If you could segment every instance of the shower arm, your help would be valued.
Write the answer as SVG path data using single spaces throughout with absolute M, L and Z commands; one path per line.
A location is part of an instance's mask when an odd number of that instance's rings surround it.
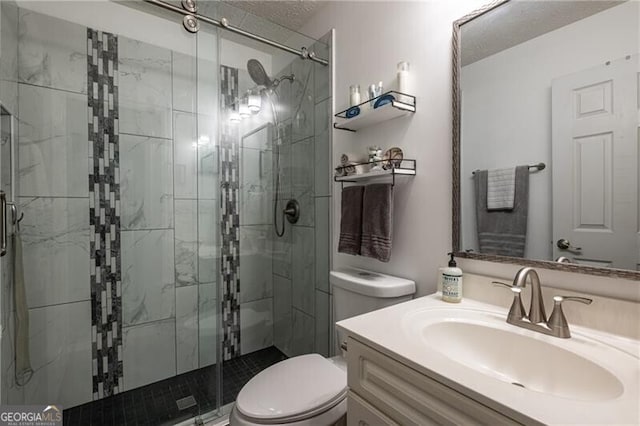
M 287 80 L 291 82 L 292 84 L 295 80 L 295 76 L 293 73 L 289 75 L 285 75 L 279 78 L 274 79 L 270 88 L 270 89 L 274 89 L 278 87 L 282 82 L 282 81 Z M 277 93 L 276 91 L 276 95 L 277 97 Z

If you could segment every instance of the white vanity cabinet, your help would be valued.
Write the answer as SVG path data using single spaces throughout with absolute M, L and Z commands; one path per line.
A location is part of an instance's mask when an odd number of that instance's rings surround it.
M 347 422 L 348 426 L 409 425 L 467 425 L 472 424 L 509 425 L 518 423 L 510 418 L 462 394 L 370 347 L 349 336 L 347 358 L 349 392 Z
M 343 339 L 347 339 L 347 371 L 349 391 L 347 424 L 360 426 L 393 424 L 406 425 L 453 424 L 459 425 L 546 424 L 640 424 L 638 406 L 640 387 L 639 341 L 575 325 L 570 339 L 558 338 L 508 324 L 506 309 L 467 298 L 454 306 L 441 301 L 439 294 L 427 296 L 340 321 L 336 325 Z

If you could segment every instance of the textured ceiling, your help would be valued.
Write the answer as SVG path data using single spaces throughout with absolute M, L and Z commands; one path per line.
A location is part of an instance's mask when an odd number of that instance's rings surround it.
M 462 66 L 467 65 L 499 52 L 607 9 L 625 2 L 620 0 L 606 1 L 595 0 L 549 1 L 514 0 L 502 5 L 483 15 L 463 25 L 461 37 L 462 43 Z
M 250 13 L 264 18 L 270 21 L 295 31 L 299 30 L 323 5 L 323 2 L 312 0 L 285 1 L 267 0 L 225 0 L 225 2 Z

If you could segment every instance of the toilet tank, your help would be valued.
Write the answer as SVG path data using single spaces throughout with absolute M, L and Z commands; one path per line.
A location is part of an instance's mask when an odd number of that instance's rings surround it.
M 410 280 L 356 268 L 342 268 L 330 272 L 330 281 L 333 291 L 333 323 L 355 316 L 376 310 L 412 299 L 415 292 L 415 282 Z M 343 341 L 343 337 L 338 334 L 336 344 L 338 345 Z

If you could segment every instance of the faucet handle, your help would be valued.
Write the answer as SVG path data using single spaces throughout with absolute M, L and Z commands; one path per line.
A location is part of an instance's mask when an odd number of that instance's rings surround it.
M 497 281 L 492 281 L 492 284 L 499 286 L 503 286 L 509 289 L 513 292 L 514 298 L 508 314 L 507 321 L 511 323 L 522 320 L 525 316 L 525 312 L 524 307 L 521 300 L 521 294 L 522 288 L 501 282 Z
M 492 281 L 491 283 L 495 285 L 493 286 L 498 286 L 498 285 L 506 287 L 511 289 L 512 288 L 513 288 L 512 284 L 508 284 L 503 282 L 497 281 Z
M 556 305 L 560 305 L 564 301 L 574 301 L 589 305 L 593 302 L 593 300 L 589 298 L 574 296 L 554 296 L 554 304 Z
M 567 296 L 554 296 L 554 308 L 548 322 L 548 326 L 552 331 L 554 336 L 562 338 L 570 338 L 571 336 L 568 324 L 562 308 L 562 301 L 574 301 L 589 305 L 593 300 L 585 297 Z

